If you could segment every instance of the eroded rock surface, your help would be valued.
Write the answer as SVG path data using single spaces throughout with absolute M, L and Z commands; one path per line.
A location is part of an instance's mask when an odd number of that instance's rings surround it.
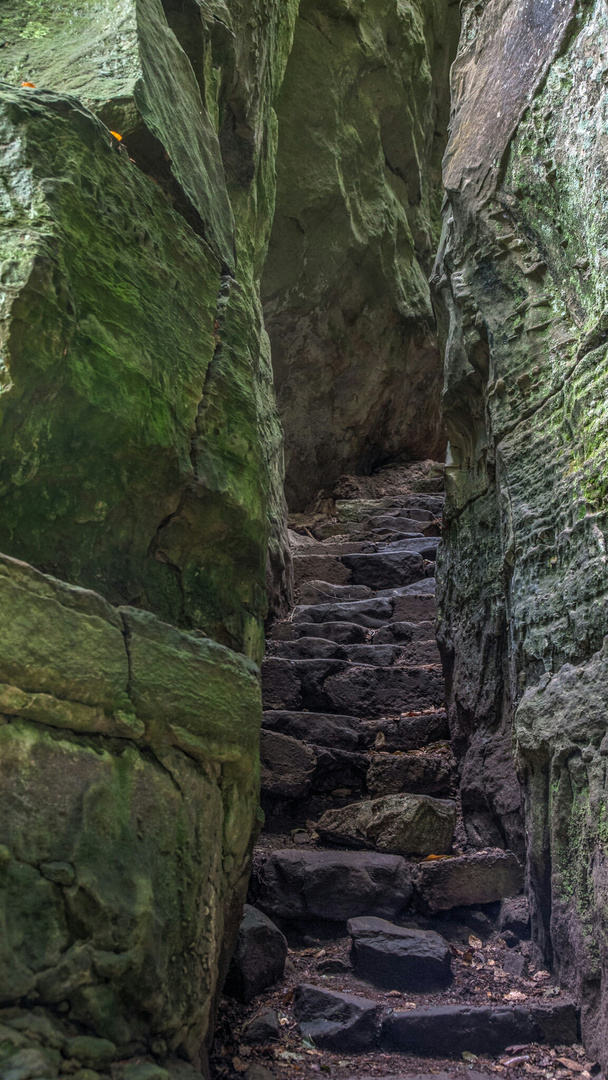
M 481 848 L 506 843 L 528 861 L 534 939 L 582 1006 L 583 1034 L 589 1053 L 608 1063 L 605 1017 L 607 999 L 605 782 L 603 717 L 608 684 L 605 656 L 608 521 L 606 513 L 606 186 L 607 162 L 605 78 L 608 25 L 604 4 L 492 2 L 463 4 L 463 41 L 453 75 L 453 126 L 444 169 L 448 195 L 435 287 L 448 321 L 444 410 L 450 442 L 446 479 L 445 545 L 439 563 L 440 640 L 447 670 L 451 727 L 464 758 L 461 795 L 469 838 Z
M 365 4 L 339 4 L 331 0 L 308 0 L 300 5 L 293 46 L 277 108 L 279 131 L 277 209 L 263 281 L 264 306 L 271 343 L 279 408 L 286 438 L 287 497 L 292 510 L 302 509 L 318 491 L 348 471 L 365 471 L 397 454 L 412 458 L 437 456 L 444 444 L 438 416 L 441 370 L 427 280 L 436 247 L 440 192 L 439 173 L 448 113 L 447 74 L 458 35 L 458 8 L 441 0 L 419 0 L 404 6 L 392 0 L 374 0 Z
M 28 565 L 1 556 L 0 590 L 3 624 L 0 664 L 0 919 L 3 928 L 0 967 L 0 996 L 10 1022 L 20 1019 L 19 1004 L 35 1002 L 42 1053 L 49 1052 L 56 1076 L 66 1060 L 82 1056 L 70 1041 L 86 1035 L 83 1061 L 101 1070 L 136 1053 L 153 1053 L 168 1063 L 176 1053 L 205 1069 L 205 1041 L 210 1033 L 215 997 L 230 958 L 249 875 L 251 839 L 257 810 L 260 697 L 258 670 L 250 660 L 212 641 L 171 627 L 147 612 L 114 608 L 97 594 L 46 577 Z M 86 1047 L 104 1041 L 96 1061 L 86 1059 Z M 27 1037 L 18 1052 L 31 1053 Z M 60 1017 L 56 1034 L 49 1015 Z

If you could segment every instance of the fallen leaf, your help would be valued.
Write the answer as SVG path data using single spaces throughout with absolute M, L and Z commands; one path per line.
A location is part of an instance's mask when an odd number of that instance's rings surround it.
M 443 855 L 429 854 L 423 861 L 433 861 L 449 859 L 451 856 L 447 855 Z
M 575 1072 L 583 1072 L 583 1067 L 579 1063 L 571 1059 L 563 1057 L 560 1057 L 556 1060 L 565 1068 Z
M 36 88 L 36 84 L 32 82 L 25 81 L 20 84 L 24 88 Z
M 463 1051 L 461 1055 L 463 1060 L 468 1063 L 472 1063 L 478 1061 L 478 1056 L 468 1051 Z
M 529 1061 L 529 1055 L 523 1055 L 521 1056 L 517 1056 L 505 1059 L 501 1059 L 501 1063 L 506 1067 L 512 1067 L 521 1065 L 528 1061 Z
M 119 142 L 123 140 L 123 139 L 122 135 L 110 129 L 110 134 L 114 136 Z
M 282 1004 L 287 1005 L 292 1003 L 294 995 L 294 990 L 290 988 L 284 995 L 282 999 Z
M 235 1071 L 240 1074 L 245 1072 L 249 1066 L 238 1057 L 234 1057 L 232 1060 L 232 1066 Z
M 504 997 L 504 1001 L 522 1001 L 526 999 L 526 994 L 520 991 L 516 990 L 510 990 Z
M 477 950 L 481 950 L 483 947 L 483 942 L 479 938 L 474 935 L 469 935 L 468 942 L 472 949 Z

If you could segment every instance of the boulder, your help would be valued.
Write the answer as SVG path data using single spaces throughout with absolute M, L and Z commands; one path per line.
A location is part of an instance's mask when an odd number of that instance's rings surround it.
M 403 855 L 415 855 L 444 854 L 451 849 L 456 819 L 456 804 L 449 800 L 438 800 L 424 795 L 387 795 L 377 799 L 367 800 L 336 809 L 328 810 L 318 821 L 318 831 L 323 838 L 331 842 L 357 848 L 374 848 L 380 851 Z
M 349 994 L 335 992 L 307 984 L 301 984 L 295 989 L 293 1010 L 303 1036 L 312 1039 L 315 1045 L 323 1049 L 345 1052 L 358 1052 L 372 1049 L 376 1044 L 379 1021 L 379 1006 L 368 999 Z
M 371 795 L 383 795 L 393 793 L 415 793 L 439 796 L 450 795 L 457 779 L 457 768 L 455 758 L 450 754 L 408 752 L 403 755 L 379 754 L 374 756 L 367 775 L 367 787 Z
M 505 899 L 501 904 L 497 925 L 500 932 L 509 931 L 521 939 L 530 938 L 530 913 L 528 900 L 526 896 L 518 896 Z
M 270 1008 L 253 1016 L 247 1023 L 243 1029 L 242 1034 L 243 1041 L 247 1043 L 263 1043 L 280 1038 L 281 1030 L 277 1010 Z
M 447 910 L 457 906 L 481 905 L 517 895 L 523 887 L 524 879 L 523 868 L 513 852 L 497 849 L 421 864 L 416 871 L 416 888 L 421 898 L 431 911 Z
M 262 723 L 264 730 L 277 732 L 314 745 L 351 751 L 356 751 L 359 744 L 359 721 L 356 717 L 318 713 L 277 710 L 269 710 L 263 713 Z
M 275 797 L 296 799 L 304 797 L 308 792 L 317 761 L 314 751 L 303 743 L 287 735 L 263 729 L 260 736 L 261 786 L 264 793 Z
M 399 915 L 407 905 L 412 895 L 411 871 L 405 860 L 398 856 L 366 852 L 322 851 L 306 852 L 292 849 L 273 851 L 265 863 L 256 891 L 257 903 L 272 916 L 289 920 L 322 919 L 343 922 L 359 915 L 375 915 L 391 919 Z
M 236 949 L 228 973 L 225 986 L 225 993 L 246 1004 L 263 990 L 275 983 L 283 977 L 287 952 L 287 943 L 284 936 L 267 915 L 246 903 L 238 935 Z
M 402 928 L 384 920 L 372 917 L 360 917 L 349 920 L 347 928 L 352 940 L 351 956 L 356 974 L 382 988 L 406 991 L 430 992 L 443 989 L 452 982 L 451 953 L 448 943 L 435 931 Z

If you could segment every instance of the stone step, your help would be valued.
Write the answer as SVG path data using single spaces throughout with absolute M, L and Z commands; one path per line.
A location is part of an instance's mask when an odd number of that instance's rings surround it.
M 296 587 L 307 581 L 320 580 L 339 585 L 365 585 L 373 589 L 381 589 L 410 585 L 424 578 L 424 558 L 417 550 L 399 550 L 398 551 L 337 555 L 298 555 L 293 558 L 294 582 Z
M 326 796 L 337 790 L 345 792 L 342 803 L 353 797 L 362 796 L 366 793 L 366 780 L 369 767 L 369 756 L 362 752 L 307 742 L 268 728 L 263 728 L 260 737 L 261 785 L 263 795 L 270 800 L 289 800 L 298 802 L 300 811 L 307 810 L 301 803 L 315 796 Z
M 577 1010 L 572 1001 L 553 1004 L 530 1002 L 517 1006 L 484 1006 L 450 1005 L 421 1008 L 405 1012 L 397 1011 L 385 1017 L 379 1041 L 384 1049 L 435 1057 L 439 1048 L 442 1056 L 459 1057 L 466 1052 L 482 1055 L 496 1055 L 513 1045 L 535 1043 L 556 1045 L 577 1043 L 579 1036 L 579 1020 Z
M 268 656 L 262 663 L 262 685 L 263 705 L 265 709 L 309 710 L 350 715 L 357 713 L 366 718 L 381 717 L 414 709 L 437 708 L 443 704 L 445 691 L 442 668 L 438 665 L 399 667 L 375 667 L 371 665 L 353 664 L 340 660 L 291 660 Z
M 319 924 L 319 920 L 345 924 L 348 919 L 363 915 L 373 915 L 394 921 L 407 908 L 413 892 L 411 868 L 403 857 L 367 851 L 303 851 L 296 849 L 280 849 L 272 852 L 252 882 L 251 888 L 255 903 L 272 918 L 292 922 Z
M 434 591 L 425 589 L 421 586 L 414 592 L 409 592 L 394 590 L 385 590 L 382 595 L 359 601 L 304 605 L 299 605 L 294 608 L 292 621 L 309 623 L 344 622 L 355 623 L 370 629 L 379 629 L 393 621 L 398 622 L 410 622 L 433 621 L 436 610 Z M 431 579 L 426 579 L 423 584 L 427 585 Z
M 377 545 L 377 551 L 387 553 L 403 551 L 414 551 L 420 553 L 425 560 L 435 561 L 438 548 L 441 542 L 439 537 L 414 538 L 408 537 L 407 538 L 387 541 Z
M 488 1056 L 499 1055 L 513 1045 L 543 1044 L 548 1046 L 573 1045 L 579 1040 L 580 1020 L 577 1008 L 569 998 L 554 1003 L 529 1001 L 519 1005 L 490 1006 L 446 1005 L 424 1006 L 405 1011 L 388 1010 L 372 998 L 342 992 L 311 984 L 300 984 L 295 988 L 293 1012 L 302 1036 L 311 1039 L 316 1047 L 348 1054 L 374 1050 L 406 1053 L 410 1056 L 460 1058 L 467 1053 Z M 437 959 L 443 946 L 436 944 Z M 415 1076 L 411 1064 L 407 1076 Z M 363 924 L 368 920 L 352 920 Z
M 371 517 L 393 510 L 397 511 L 407 509 L 409 518 L 420 520 L 432 520 L 440 516 L 443 510 L 444 500 L 444 495 L 408 495 L 404 496 L 386 496 L 374 499 L 336 500 L 335 506 L 338 522 L 362 522 Z
M 409 516 L 408 512 L 375 516 L 369 519 L 366 527 L 371 538 L 383 532 L 400 533 L 405 535 L 410 532 L 422 532 L 425 537 L 441 537 L 441 526 L 438 520 L 433 518 L 425 521 L 418 521 Z
M 374 645 L 385 644 L 403 644 L 420 641 L 435 640 L 435 623 L 430 621 L 424 622 L 394 622 L 373 632 L 371 641 Z
M 360 917 L 349 920 L 347 929 L 351 939 L 351 959 L 356 975 L 380 988 L 405 992 L 433 992 L 447 988 L 452 982 L 452 954 L 448 942 L 438 933 L 432 930 L 408 929 L 374 917 Z
M 377 1041 L 381 1009 L 377 1003 L 356 995 L 335 992 L 309 984 L 301 984 L 295 988 L 293 1007 L 294 1016 L 298 1020 L 301 1034 L 304 1038 L 312 1039 L 315 1047 L 334 1051 L 354 1053 L 371 1049 Z
M 268 637 L 269 642 L 278 640 L 285 641 L 296 640 L 302 637 L 320 637 L 343 644 L 354 644 L 363 643 L 368 640 L 369 632 L 367 628 L 356 623 L 345 622 L 327 622 L 321 623 L 295 622 L 291 620 L 287 620 L 273 625 Z
M 350 804 L 340 808 L 328 810 L 318 821 L 317 829 L 323 841 L 346 847 L 370 849 L 388 853 L 409 856 L 443 855 L 451 851 L 456 819 L 456 803 L 450 800 L 442 800 L 422 795 L 396 794 Z
M 409 716 L 401 716 L 395 719 L 383 719 L 372 721 L 361 721 L 359 731 L 360 745 L 364 747 L 374 747 L 388 752 L 416 750 L 436 742 L 449 740 L 450 734 L 447 715 L 443 708 Z
M 364 585 L 338 585 L 320 580 L 314 580 L 301 583 L 297 590 L 298 603 L 302 605 L 307 604 L 313 604 L 328 603 L 338 601 L 352 601 L 373 598 L 375 591 Z
M 524 882 L 523 867 L 513 852 L 500 849 L 493 849 L 432 862 L 419 864 L 415 878 L 416 890 L 422 904 L 432 912 L 445 911 L 455 907 L 481 905 L 516 896 L 523 890 Z
M 317 637 L 310 637 L 288 642 L 268 642 L 266 655 L 289 659 L 341 659 L 357 664 L 368 664 L 385 667 L 427 664 L 440 664 L 440 656 L 435 639 L 416 641 L 405 645 L 368 643 L 352 645 L 342 645 Z
M 458 777 L 458 770 L 456 760 L 450 752 L 420 752 L 413 751 L 403 754 L 378 753 L 373 756 L 367 773 L 366 782 L 367 789 L 372 796 L 400 793 L 411 793 L 432 795 L 438 797 L 452 795 L 456 789 Z

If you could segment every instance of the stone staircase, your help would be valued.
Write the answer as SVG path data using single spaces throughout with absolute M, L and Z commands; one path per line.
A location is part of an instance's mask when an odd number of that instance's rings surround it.
M 230 1022 L 232 1040 L 237 1022 L 243 1023 L 240 1047 L 230 1061 L 217 1058 L 217 1077 L 244 1074 L 254 1080 L 280 1075 L 310 1077 L 316 1074 L 410 1076 L 420 1072 L 421 1059 L 437 1069 L 453 1059 L 518 1058 L 512 1046 L 525 1047 L 525 1074 L 556 1075 L 533 1061 L 552 1061 L 578 1040 L 578 1014 L 532 952 L 521 865 L 512 851 L 471 849 L 459 816 L 457 763 L 450 745 L 442 670 L 435 637 L 434 569 L 440 534 L 442 495 L 411 493 L 337 501 L 336 519 L 301 529 L 293 538 L 297 607 L 270 631 L 263 668 L 262 803 L 267 820 L 255 856 L 250 915 L 261 937 L 252 953 L 243 937 L 241 988 L 249 977 L 250 992 L 237 994 L 249 1010 Z M 291 945 L 284 982 L 270 991 L 262 967 L 287 945 Z M 524 1060 L 517 1065 L 494 1063 L 499 1072 L 522 1071 Z

